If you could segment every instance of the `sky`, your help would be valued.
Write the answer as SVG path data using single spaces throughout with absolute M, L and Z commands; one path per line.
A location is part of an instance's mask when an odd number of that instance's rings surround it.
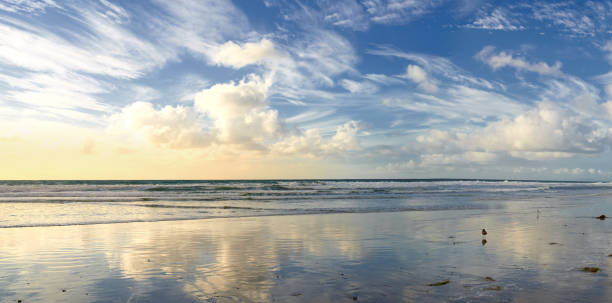
M 275 178 L 478 178 L 570 180 L 612 180 L 612 2 L 604 1 L 368 0 L 242 0 L 110 1 L 0 0 L 0 179 L 262 179 Z

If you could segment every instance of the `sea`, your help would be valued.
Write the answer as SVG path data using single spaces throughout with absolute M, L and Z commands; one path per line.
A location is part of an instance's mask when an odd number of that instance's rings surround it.
M 217 180 L 213 181 L 191 180 L 87 181 L 0 181 L 0 228 L 101 224 L 135 222 L 148 222 L 217 218 L 341 213 L 410 212 L 448 210 L 509 209 L 516 205 L 518 209 L 565 207 L 594 196 L 612 196 L 612 182 L 576 182 L 554 181 L 447 179 L 391 179 L 347 180 Z

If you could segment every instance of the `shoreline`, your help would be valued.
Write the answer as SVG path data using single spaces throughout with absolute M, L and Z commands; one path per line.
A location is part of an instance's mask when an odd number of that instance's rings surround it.
M 96 225 L 110 225 L 119 224 L 142 223 L 173 222 L 208 220 L 219 219 L 233 219 L 248 218 L 267 217 L 290 216 L 330 215 L 355 214 L 386 213 L 420 212 L 426 212 L 430 211 L 434 212 L 445 211 L 459 211 L 484 210 L 479 208 L 460 208 L 456 209 L 418 209 L 396 210 L 376 210 L 354 211 L 338 211 L 302 213 L 271 214 L 253 215 L 222 216 L 198 218 L 177 218 L 153 220 L 108 222 L 94 222 L 80 223 L 37 225 L 2 226 L 0 226 L 0 230 L 6 229 L 19 228 L 57 227 L 81 226 Z

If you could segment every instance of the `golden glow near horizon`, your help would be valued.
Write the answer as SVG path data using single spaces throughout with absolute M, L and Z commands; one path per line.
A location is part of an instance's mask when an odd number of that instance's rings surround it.
M 297 159 L 290 157 L 274 157 L 262 152 L 232 151 L 226 148 L 211 146 L 205 150 L 197 149 L 170 149 L 150 144 L 138 138 L 123 141 L 103 130 L 73 127 L 58 123 L 35 123 L 39 128 L 30 128 L 27 132 L 15 133 L 9 138 L 0 139 L 0 179 L 235 179 L 258 178 L 308 178 L 314 176 L 338 176 L 333 170 L 342 171 L 342 168 L 336 168 L 332 165 L 321 166 L 318 159 Z

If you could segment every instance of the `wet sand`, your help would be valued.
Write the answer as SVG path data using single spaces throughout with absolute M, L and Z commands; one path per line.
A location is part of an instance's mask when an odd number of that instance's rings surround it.
M 612 297 L 612 247 L 611 243 L 612 219 L 594 219 L 601 214 L 612 214 L 612 208 L 604 197 L 595 197 L 573 205 L 556 206 L 555 201 L 528 201 L 508 203 L 505 207 L 486 210 L 465 210 L 254 217 L 144 223 L 131 223 L 46 227 L 6 228 L 0 230 L 0 302 L 160 302 L 367 302 L 563 302 L 580 301 L 603 302 Z M 598 272 L 585 271 L 583 267 L 598 267 Z M 481 234 L 483 227 L 488 231 L 486 237 Z

